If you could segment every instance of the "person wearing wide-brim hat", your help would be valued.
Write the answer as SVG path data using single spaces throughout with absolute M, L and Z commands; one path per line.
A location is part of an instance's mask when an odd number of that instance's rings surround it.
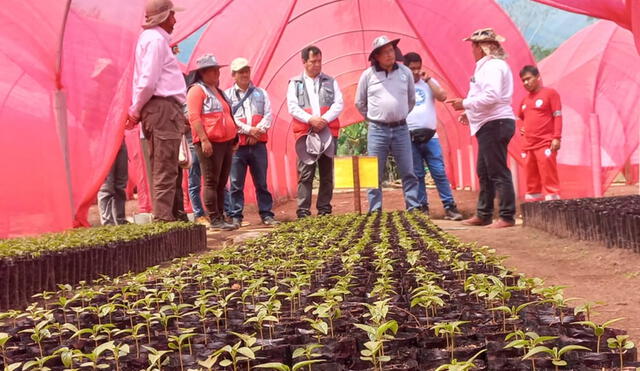
M 492 228 L 501 228 L 515 225 L 515 193 L 511 173 L 507 165 L 507 147 L 515 131 L 515 117 L 511 105 L 513 90 L 513 77 L 510 67 L 505 61 L 507 56 L 501 44 L 507 40 L 490 28 L 485 28 L 474 31 L 469 37 L 462 40 L 471 42 L 472 53 L 476 62 L 475 71 L 470 83 L 470 88 L 466 98 L 457 98 L 447 101 L 456 110 L 465 112 L 460 116 L 460 122 L 470 126 L 471 135 L 475 135 L 478 142 L 477 173 L 480 183 L 480 192 L 475 216 L 462 222 L 464 225 L 479 226 L 488 225 Z M 496 192 L 499 197 L 499 219 L 492 223 Z
M 191 126 L 194 146 L 199 160 L 202 174 L 204 178 L 204 205 L 211 222 L 210 228 L 214 230 L 231 230 L 237 228 L 224 220 L 224 209 L 225 187 L 229 177 L 234 147 L 237 143 L 237 129 L 233 116 L 231 106 L 224 93 L 219 87 L 220 68 L 225 66 L 219 64 L 214 55 L 205 53 L 196 60 L 196 68 L 190 73 L 195 75 L 195 82 L 190 86 L 187 96 L 187 109 L 189 122 Z
M 368 139 L 367 150 L 369 155 L 378 157 L 378 169 L 379 187 L 368 191 L 369 212 L 382 211 L 382 183 L 385 166 L 388 154 L 393 154 L 402 183 L 405 205 L 408 210 L 417 209 L 421 206 L 418 199 L 418 180 L 413 169 L 413 160 L 412 149 L 409 131 L 406 121 L 406 117 L 415 105 L 415 89 L 413 75 L 410 69 L 402 64 L 396 62 L 399 52 L 398 47 L 399 39 L 391 39 L 383 35 L 373 40 L 371 52 L 369 56 L 372 66 L 363 72 L 358 83 L 355 99 L 355 105 L 368 123 Z
M 163 221 L 188 220 L 184 211 L 181 183 L 182 172 L 179 168 L 178 161 L 180 142 L 182 136 L 187 129 L 182 111 L 182 106 L 186 99 L 186 87 L 182 72 L 170 46 L 170 36 L 176 23 L 175 14 L 177 10 L 169 0 L 147 0 L 145 10 L 145 18 L 142 26 L 144 30 L 139 37 L 135 51 L 135 56 L 132 101 L 125 126 L 128 130 L 133 128 L 138 122 L 142 123 L 142 132 L 150 147 L 151 178 L 149 182 L 152 186 L 153 213 L 155 220 Z
M 304 71 L 299 75 L 290 78 L 287 94 L 287 106 L 292 119 L 292 131 L 296 141 L 298 186 L 297 191 L 297 207 L 296 214 L 300 219 L 311 215 L 311 207 L 313 183 L 317 167 L 319 175 L 319 186 L 316 207 L 319 215 L 327 215 L 332 213 L 333 177 L 335 148 L 340 127 L 338 117 L 343 109 L 344 105 L 341 91 L 336 80 L 322 72 L 322 53 L 318 47 L 311 45 L 302 49 L 301 54 Z

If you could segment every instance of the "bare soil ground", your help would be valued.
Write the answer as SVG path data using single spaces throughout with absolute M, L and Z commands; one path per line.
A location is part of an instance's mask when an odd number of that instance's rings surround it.
M 566 297 L 576 297 L 575 306 L 586 301 L 607 303 L 596 310 L 599 314 L 593 317 L 599 322 L 623 316 L 625 321 L 617 322 L 615 327 L 627 330 L 636 343 L 640 340 L 640 271 L 640 254 L 620 249 L 609 249 L 599 244 L 560 238 L 539 230 L 523 227 L 520 220 L 516 227 L 496 230 L 479 227 L 466 227 L 457 222 L 442 220 L 444 210 L 435 189 L 429 189 L 431 216 L 440 227 L 465 242 L 475 242 L 495 248 L 498 254 L 509 256 L 506 262 L 507 267 L 530 276 L 542 277 L 547 285 L 563 285 L 568 286 L 565 290 Z M 227 244 L 258 236 L 271 228 L 261 225 L 255 206 L 248 206 L 245 215 L 245 226 L 236 231 L 228 232 L 209 233 L 209 248 L 219 248 Z M 454 191 L 454 196 L 464 217 L 474 215 L 477 193 L 469 191 Z M 353 212 L 353 192 L 336 192 L 332 203 L 336 214 Z M 399 210 L 405 207 L 400 189 L 384 190 L 384 210 Z M 284 221 L 295 220 L 295 199 L 277 203 L 274 210 L 277 219 Z M 606 195 L 621 195 L 638 193 L 638 186 L 613 186 Z M 363 211 L 367 210 L 366 193 L 361 192 Z M 133 211 L 134 205 L 128 205 L 128 212 Z M 92 214 L 95 221 L 95 210 Z

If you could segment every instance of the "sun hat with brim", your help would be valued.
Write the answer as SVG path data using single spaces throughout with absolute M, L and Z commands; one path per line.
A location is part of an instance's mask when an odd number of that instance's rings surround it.
M 157 26 L 166 20 L 169 16 L 171 11 L 177 12 L 185 10 L 183 8 L 179 8 L 174 6 L 171 0 L 148 0 L 145 7 L 145 19 L 142 26 L 144 29 L 151 28 Z
M 329 157 L 334 157 L 335 148 L 335 144 L 329 127 L 326 127 L 318 133 L 311 131 L 297 139 L 295 147 L 297 155 L 299 160 L 308 165 L 315 163 L 320 157 L 323 154 Z
M 369 60 L 373 60 L 374 58 L 375 53 L 381 48 L 387 45 L 391 44 L 395 47 L 397 47 L 398 43 L 399 43 L 400 39 L 395 39 L 391 40 L 385 35 L 384 35 L 377 37 L 372 43 L 372 50 L 369 56 Z
M 249 62 L 246 58 L 245 58 L 240 57 L 233 60 L 230 65 L 230 68 L 232 72 L 237 72 L 241 70 L 246 67 L 250 67 Z
M 463 39 L 463 41 L 482 42 L 497 42 L 499 43 L 507 41 L 503 36 L 496 34 L 492 28 L 482 28 L 484 29 L 479 29 L 475 31 L 468 37 Z
M 200 56 L 196 61 L 196 67 L 191 71 L 197 71 L 205 68 L 214 67 L 225 67 L 228 65 L 220 65 L 214 55 L 209 53 L 210 54 L 205 54 Z

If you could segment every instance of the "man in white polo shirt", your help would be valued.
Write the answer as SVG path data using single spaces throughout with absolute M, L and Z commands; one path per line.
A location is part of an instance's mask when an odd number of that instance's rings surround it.
M 425 162 L 434 181 L 445 210 L 445 219 L 460 221 L 463 217 L 458 210 L 452 194 L 451 186 L 446 173 L 441 148 L 436 130 L 437 122 L 435 107 L 435 99 L 442 102 L 446 100 L 446 92 L 435 79 L 425 73 L 422 69 L 422 59 L 417 53 L 411 52 L 404 55 L 404 63 L 412 72 L 414 79 L 416 95 L 416 102 L 413 109 L 406 118 L 410 133 L 412 143 L 413 163 L 415 175 L 418 179 L 418 200 L 423 211 L 428 214 L 429 210 L 425 182 Z

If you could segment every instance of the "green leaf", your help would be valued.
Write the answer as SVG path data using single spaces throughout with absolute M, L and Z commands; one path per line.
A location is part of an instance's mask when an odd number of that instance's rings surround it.
M 229 366 L 233 363 L 229 360 L 227 359 L 223 359 L 225 360 L 220 361 L 220 366 L 225 367 Z
M 591 351 L 591 349 L 584 346 L 574 345 L 569 345 L 562 347 L 558 352 L 558 356 L 561 356 L 566 353 L 570 351 L 582 350 Z
M 290 367 L 284 364 L 276 362 L 270 362 L 272 363 L 267 363 L 254 366 L 252 367 L 255 368 L 262 368 L 275 370 L 284 371 L 291 371 Z
M 305 355 L 306 351 L 306 349 L 304 348 L 299 348 L 295 349 L 292 355 L 292 359 L 293 357 L 294 359 Z
M 293 365 L 293 366 L 291 369 L 291 371 L 296 371 L 301 368 L 312 364 L 324 362 L 326 361 L 322 359 L 316 359 L 314 360 L 307 360 L 299 362 Z
M 521 360 L 525 360 L 539 353 L 545 353 L 552 354 L 553 352 L 551 349 L 545 346 L 537 346 L 529 350 L 529 351 Z
M 255 358 L 255 354 L 250 348 L 246 347 L 242 347 L 238 349 L 238 353 L 239 353 L 248 358 L 252 360 L 256 359 Z

